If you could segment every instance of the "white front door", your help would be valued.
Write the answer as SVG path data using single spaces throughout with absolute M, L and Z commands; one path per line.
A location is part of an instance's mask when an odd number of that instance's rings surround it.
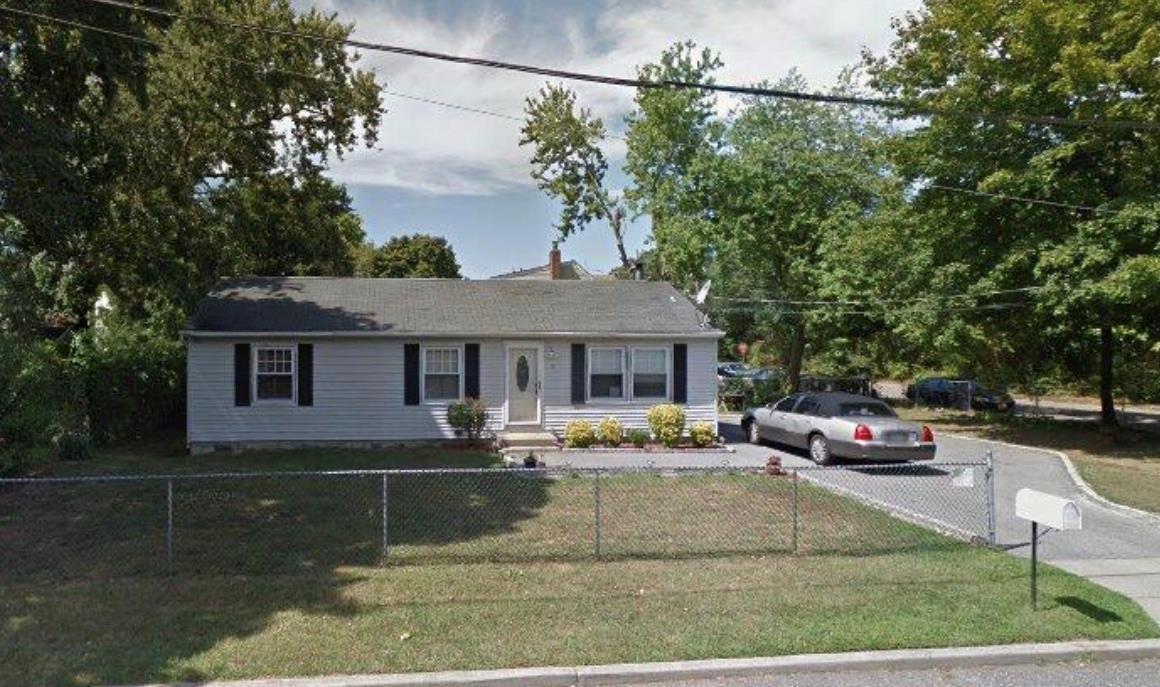
M 538 409 L 539 380 L 538 375 L 538 348 L 509 348 L 508 357 L 508 380 L 507 384 L 508 402 L 508 423 L 535 423 L 539 422 Z

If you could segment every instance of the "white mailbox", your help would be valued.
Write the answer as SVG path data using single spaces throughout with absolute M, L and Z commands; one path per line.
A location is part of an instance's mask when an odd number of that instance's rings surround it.
M 1027 488 L 1023 488 L 1016 493 L 1016 515 L 1023 519 L 1050 527 L 1057 530 L 1080 530 L 1082 526 L 1082 516 L 1080 508 L 1073 501 Z

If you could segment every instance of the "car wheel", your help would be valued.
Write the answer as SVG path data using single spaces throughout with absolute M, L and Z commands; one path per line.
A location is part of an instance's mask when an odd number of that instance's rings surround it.
M 752 421 L 746 425 L 746 431 L 749 443 L 756 445 L 761 445 L 763 442 L 760 435 L 756 421 Z
M 809 444 L 809 452 L 811 460 L 819 465 L 832 465 L 834 462 L 834 458 L 830 450 L 827 439 L 822 434 L 815 434 L 810 437 Z

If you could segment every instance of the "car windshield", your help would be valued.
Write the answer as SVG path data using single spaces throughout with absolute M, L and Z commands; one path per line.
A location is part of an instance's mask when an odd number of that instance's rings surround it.
M 841 403 L 838 407 L 838 415 L 843 416 L 865 416 L 892 417 L 896 414 L 885 404 L 873 402 L 852 402 L 848 403 Z

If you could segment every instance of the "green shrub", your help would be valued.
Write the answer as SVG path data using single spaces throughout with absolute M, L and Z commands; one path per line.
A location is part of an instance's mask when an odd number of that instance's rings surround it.
M 177 337 L 139 322 L 110 322 L 81 333 L 74 340 L 71 355 L 72 364 L 84 395 L 84 403 L 93 442 L 104 444 L 146 437 L 164 429 L 177 429 L 184 425 L 184 402 L 185 348 Z
M 50 460 L 52 439 L 60 426 L 64 411 L 78 406 L 76 390 L 68 364 L 54 344 L 44 341 L 28 341 L 0 333 L 0 474 L 18 474 L 36 464 Z
M 53 452 L 56 459 L 63 461 L 81 461 L 90 459 L 92 455 L 92 443 L 88 433 L 82 430 L 73 429 L 60 432 L 53 439 Z
M 640 429 L 634 429 L 628 432 L 627 437 L 628 441 L 636 448 L 643 448 L 648 443 L 650 436 L 648 432 Z
M 587 448 L 593 445 L 596 441 L 596 435 L 590 422 L 583 420 L 572 420 L 566 425 L 565 432 L 565 446 L 572 448 Z
M 745 378 L 733 377 L 725 380 L 721 393 L 728 395 L 738 395 L 742 397 L 741 405 L 745 408 L 759 407 L 777 400 L 786 395 L 786 384 L 780 379 L 773 379 L 761 381 L 756 381 Z
M 692 442 L 694 446 L 702 448 L 712 445 L 716 440 L 716 430 L 712 423 L 708 422 L 698 422 L 691 426 L 689 433 Z
M 464 435 L 470 440 L 479 439 L 486 425 L 488 415 L 486 406 L 482 400 L 470 397 L 467 401 L 450 403 L 447 408 L 447 419 L 449 424 Z
M 647 416 L 648 422 L 653 434 L 662 445 L 671 448 L 679 444 L 684 429 L 686 416 L 684 410 L 681 406 L 673 404 L 659 404 L 649 409 Z
M 624 432 L 623 427 L 620 421 L 614 417 L 609 416 L 602 419 L 597 428 L 597 436 L 600 442 L 610 447 L 617 447 L 623 442 L 624 436 Z

